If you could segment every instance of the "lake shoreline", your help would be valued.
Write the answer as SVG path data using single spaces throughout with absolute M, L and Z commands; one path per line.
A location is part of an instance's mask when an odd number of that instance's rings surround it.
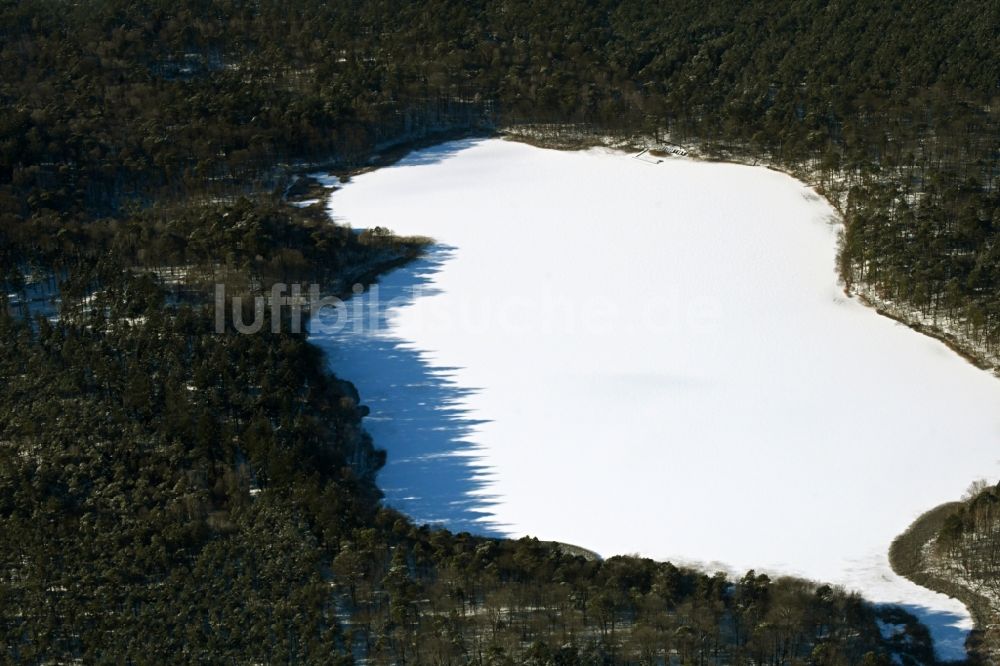
M 945 519 L 962 504 L 958 502 L 947 502 L 924 513 L 890 544 L 888 555 L 891 568 L 897 574 L 924 588 L 957 599 L 967 608 L 974 621 L 974 629 L 969 632 L 966 644 L 967 653 L 972 661 L 990 662 L 994 656 L 1000 654 L 1000 637 L 995 630 L 991 631 L 993 614 L 989 612 L 989 604 L 982 596 L 965 587 L 926 571 L 922 550 L 934 537 Z M 890 319 L 909 328 L 917 333 L 937 340 L 978 369 L 1000 376 L 1000 368 L 978 354 L 954 335 L 935 326 L 928 326 L 903 315 L 895 313 L 866 295 L 862 290 L 852 289 L 847 285 L 838 261 L 837 272 L 846 296 L 855 298 L 879 315 Z M 840 206 L 807 177 L 807 173 L 770 164 L 740 159 L 734 155 L 721 161 L 755 167 L 762 166 L 799 180 L 822 196 L 837 213 L 839 225 L 846 225 Z M 532 137 L 503 135 L 505 139 L 516 141 L 539 147 L 558 150 L 585 150 L 591 147 L 609 147 L 598 143 L 559 141 L 550 142 Z M 720 161 L 712 158 L 690 153 L 683 158 L 698 161 Z M 640 145 L 630 145 L 618 148 L 640 150 Z M 664 155 L 663 159 L 672 159 L 671 155 Z M 909 550 L 916 552 L 916 556 L 910 555 Z
M 895 573 L 920 586 L 956 599 L 968 609 L 975 625 L 966 642 L 966 649 L 972 663 L 992 663 L 996 655 L 1000 654 L 1000 636 L 995 626 L 995 615 L 990 609 L 990 603 L 985 597 L 970 589 L 933 571 L 932 563 L 928 561 L 928 551 L 933 541 L 946 520 L 963 506 L 963 502 L 951 501 L 940 505 L 922 514 L 900 535 L 891 544 L 889 554 L 890 565 Z
M 502 132 L 492 132 L 486 133 L 470 132 L 464 134 L 462 138 L 482 138 L 499 137 L 515 142 L 566 152 L 585 150 L 596 147 L 603 147 L 626 152 L 632 145 L 607 146 L 598 141 L 581 141 L 573 144 L 562 142 L 554 145 L 543 140 L 531 139 Z M 768 169 L 788 175 L 804 184 L 826 200 L 834 211 L 839 212 L 838 207 L 819 189 L 800 173 L 790 171 L 767 164 L 751 164 L 732 157 L 724 159 L 714 159 L 707 157 L 694 155 L 686 159 L 704 162 L 727 162 L 748 166 L 764 166 Z M 934 334 L 923 327 L 892 316 L 861 295 L 851 293 L 845 289 L 846 293 L 877 313 L 905 324 L 914 331 L 938 339 L 969 361 L 974 361 L 962 349 L 941 336 Z M 431 139 L 418 145 L 410 144 L 399 148 L 394 155 L 388 156 L 376 163 L 363 166 L 342 173 L 356 175 L 394 164 L 411 152 L 427 145 L 437 145 L 442 139 Z M 939 591 L 933 587 L 926 585 L 904 575 L 904 577 L 930 590 Z M 843 224 L 842 215 L 837 215 L 839 224 Z M 973 614 L 976 624 L 980 625 L 979 618 Z M 961 597 L 953 595 L 961 601 L 965 602 Z
M 689 159 L 694 161 L 731 163 L 751 167 L 761 167 L 787 175 L 809 187 L 825 200 L 838 215 L 838 223 L 846 228 L 843 209 L 840 203 L 815 182 L 815 175 L 806 168 L 790 167 L 758 158 L 745 157 L 736 152 L 714 155 L 703 154 L 693 147 L 660 140 L 654 137 L 635 137 L 614 142 L 598 134 L 552 138 L 516 132 L 509 128 L 503 128 L 494 133 L 501 138 L 545 149 L 568 151 L 586 150 L 592 148 L 606 148 L 625 151 L 638 151 L 646 149 L 651 142 L 686 148 L 686 155 L 657 154 L 663 159 Z M 924 324 L 901 312 L 892 312 L 890 308 L 900 309 L 900 305 L 889 301 L 879 303 L 860 289 L 849 287 L 838 260 L 837 272 L 846 296 L 856 298 L 879 314 L 906 326 L 918 333 L 942 342 L 957 354 L 979 369 L 992 372 L 1000 378 L 1000 365 L 995 358 L 989 358 L 974 348 L 972 343 L 962 340 L 960 336 L 934 325 Z

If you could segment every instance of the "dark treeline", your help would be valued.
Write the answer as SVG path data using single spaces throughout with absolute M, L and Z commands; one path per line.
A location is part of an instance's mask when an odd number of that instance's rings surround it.
M 395 145 L 453 131 L 516 127 L 575 126 L 627 136 L 660 136 L 697 145 L 705 155 L 756 157 L 809 173 L 844 211 L 848 225 L 841 265 L 847 282 L 961 327 L 981 349 L 996 349 L 1000 316 L 997 234 L 999 6 L 970 2 L 906 5 L 809 1 L 792 3 L 439 1 L 270 2 L 32 0 L 0 3 L 0 302 L 47 280 L 62 297 L 59 321 L 32 320 L 19 305 L 0 322 L 0 622 L 3 661 L 26 663 L 299 663 L 656 664 L 879 664 L 933 661 L 925 632 L 904 615 L 823 586 L 749 573 L 735 581 L 636 558 L 591 561 L 538 541 L 497 541 L 418 527 L 380 504 L 375 475 L 384 458 L 360 427 L 365 411 L 350 384 L 325 374 L 321 357 L 302 337 L 288 333 L 214 334 L 213 314 L 198 303 L 210 283 L 225 281 L 236 293 L 257 292 L 273 281 L 317 281 L 335 290 L 417 254 L 422 243 L 377 232 L 357 234 L 329 223 L 320 210 L 289 207 L 281 199 L 292 169 L 314 163 L 354 168 Z M 906 629 L 884 639 L 876 619 Z
M 365 656 L 367 663 L 588 664 L 660 663 L 667 658 L 687 664 L 876 664 L 933 662 L 927 631 L 899 610 L 873 608 L 858 597 L 816 584 L 749 573 L 737 581 L 631 557 L 596 562 L 535 540 L 499 541 L 419 527 L 380 504 L 374 475 L 385 459 L 360 427 L 365 411 L 351 385 L 328 376 L 317 348 L 291 333 L 214 334 L 212 314 L 190 306 L 164 308 L 167 293 L 148 276 L 101 275 L 102 288 L 81 309 L 68 311 L 55 323 L 0 316 L 0 531 L 0 644 L 4 662 L 41 663 L 79 659 L 86 663 L 348 663 Z M 878 620 L 903 629 L 884 640 Z
M 946 503 L 924 514 L 901 536 L 894 542 L 890 554 L 892 565 L 897 572 L 926 587 L 960 599 L 969 609 L 976 621 L 977 631 L 970 644 L 977 656 L 993 663 L 1000 655 L 1000 529 L 1000 487 L 980 481 L 973 484 L 966 496 L 960 501 Z
M 983 595 L 990 600 L 992 615 L 1000 614 L 1000 487 L 991 487 L 981 483 L 962 504 L 944 520 L 934 542 L 936 554 L 946 569 L 950 568 L 952 574 L 958 573 L 957 579 Z
M 707 3 L 690 0 L 604 0 L 592 3 L 423 1 L 289 2 L 128 1 L 65 3 L 55 0 L 3 4 L 0 61 L 0 237 L 15 241 L 36 236 L 35 225 L 121 213 L 129 202 L 239 193 L 255 183 L 271 183 L 280 160 L 336 159 L 343 164 L 358 163 L 387 144 L 454 128 L 507 127 L 528 123 L 576 123 L 632 134 L 660 135 L 699 144 L 706 154 L 763 158 L 812 175 L 843 209 L 848 225 L 841 269 L 848 284 L 913 309 L 940 325 L 963 333 L 967 350 L 982 358 L 1000 353 L 997 186 L 1000 175 L 1000 7 L 984 2 L 926 3 L 791 2 Z

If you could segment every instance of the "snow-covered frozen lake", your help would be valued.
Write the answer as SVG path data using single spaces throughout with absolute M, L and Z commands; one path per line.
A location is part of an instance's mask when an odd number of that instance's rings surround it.
M 653 165 L 612 151 L 558 152 L 500 140 L 467 140 L 416 152 L 396 165 L 358 176 L 330 196 L 333 217 L 359 228 L 383 226 L 403 234 L 431 235 L 438 243 L 426 258 L 387 275 L 376 289 L 338 311 L 325 310 L 312 324 L 313 340 L 328 350 L 333 371 L 355 382 L 372 413 L 366 425 L 390 459 L 380 479 L 389 503 L 417 519 L 461 529 L 570 542 L 607 555 L 631 553 L 741 572 L 749 568 L 804 576 L 860 590 L 871 600 L 902 603 L 932 626 L 942 658 L 960 658 L 969 617 L 960 603 L 917 587 L 891 573 L 885 554 L 890 543 L 921 512 L 961 495 L 974 479 L 997 477 L 1000 446 L 1000 380 L 968 364 L 949 349 L 845 297 L 834 270 L 839 225 L 830 206 L 804 184 L 765 168 L 672 159 Z

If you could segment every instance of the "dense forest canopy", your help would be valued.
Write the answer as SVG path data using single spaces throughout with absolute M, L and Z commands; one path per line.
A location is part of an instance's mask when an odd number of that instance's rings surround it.
M 895 303 L 948 330 L 968 352 L 987 363 L 1000 344 L 1000 130 L 1000 4 L 984 2 L 945 3 L 612 1 L 302 0 L 279 1 L 0 1 L 0 325 L 0 642 L 4 661 L 320 663 L 662 663 L 876 664 L 933 660 L 926 633 L 898 610 L 872 608 L 856 597 L 827 587 L 751 573 L 733 580 L 630 557 L 598 562 L 536 540 L 496 541 L 417 526 L 380 504 L 375 475 L 384 458 L 362 430 L 360 398 L 347 382 L 325 375 L 322 360 L 304 338 L 291 334 L 217 335 L 200 299 L 213 281 L 247 292 L 289 278 L 343 286 L 415 256 L 423 241 L 354 233 L 329 223 L 321 211 L 288 206 L 282 198 L 298 168 L 317 163 L 346 172 L 397 146 L 454 132 L 526 129 L 547 142 L 545 126 L 681 142 L 710 157 L 764 160 L 810 177 L 843 210 L 847 227 L 840 267 L 847 284 L 878 302 Z M 30 318 L 28 294 L 47 289 L 62 299 L 57 321 Z M 886 638 L 876 620 L 904 629 Z
M 981 358 L 997 358 L 1000 330 L 997 265 L 998 110 L 1000 106 L 1000 9 L 994 3 L 722 2 L 610 0 L 590 3 L 446 0 L 429 2 L 79 2 L 33 0 L 3 4 L 0 97 L 0 227 L 9 267 L 45 251 L 57 226 L 126 212 L 165 199 L 231 195 L 259 184 L 273 185 L 277 162 L 306 159 L 358 163 L 390 143 L 451 129 L 510 127 L 525 123 L 570 123 L 699 144 L 707 154 L 762 158 L 809 173 L 840 206 L 849 224 L 841 270 L 849 284 L 876 298 L 901 303 L 963 335 L 965 350 Z

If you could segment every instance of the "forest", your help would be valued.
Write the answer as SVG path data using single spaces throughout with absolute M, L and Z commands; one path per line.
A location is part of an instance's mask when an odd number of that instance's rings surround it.
M 331 376 L 307 338 L 289 333 L 216 334 L 206 300 L 209 284 L 225 281 L 232 293 L 258 293 L 275 281 L 320 281 L 335 292 L 418 255 L 426 240 L 354 232 L 329 222 L 322 210 L 289 206 L 283 198 L 299 174 L 322 168 L 346 175 L 415 143 L 458 133 L 532 132 L 542 142 L 563 131 L 670 140 L 712 158 L 762 161 L 809 178 L 839 207 L 847 224 L 839 265 L 847 288 L 916 318 L 984 365 L 996 365 L 1000 347 L 1000 127 L 1000 6 L 992 3 L 725 2 L 372 0 L 176 0 L 3 0 L 0 11 L 0 327 L 0 637 L 4 662 L 162 663 L 705 664 L 873 664 L 933 662 L 927 632 L 904 614 L 823 585 L 756 574 L 726 577 L 632 557 L 593 560 L 545 542 L 494 540 L 417 525 L 381 504 L 376 475 L 386 456 L 363 431 L 364 402 L 347 380 Z M 43 286 L 59 296 L 58 319 L 33 318 L 28 295 Z
M 893 543 L 889 556 L 895 570 L 924 586 L 960 599 L 970 610 L 979 629 L 974 639 L 974 652 L 982 658 L 994 661 L 1000 653 L 1000 583 L 1000 488 L 981 480 L 973 483 L 963 498 L 934 508 L 916 520 L 910 528 Z
M 596 560 L 535 539 L 495 540 L 417 525 L 381 504 L 375 476 L 385 458 L 361 427 L 365 410 L 351 384 L 326 374 L 323 360 L 304 336 L 289 333 L 215 334 L 210 308 L 187 304 L 167 306 L 172 293 L 146 274 L 94 274 L 95 290 L 87 308 L 63 309 L 59 321 L 0 316 L 5 344 L 0 352 L 0 524 L 0 640 L 5 661 L 16 663 L 318 663 L 651 664 L 674 658 L 685 664 L 767 663 L 853 664 L 932 663 L 933 651 L 926 629 L 899 609 L 873 607 L 858 596 L 815 583 L 748 573 L 736 580 L 634 557 Z M 887 638 L 880 627 L 889 624 L 900 629 Z

